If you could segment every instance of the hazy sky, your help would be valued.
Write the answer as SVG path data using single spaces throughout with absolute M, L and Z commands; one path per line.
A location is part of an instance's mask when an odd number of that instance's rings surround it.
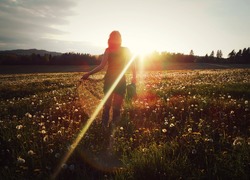
M 250 47 L 250 0 L 0 0 L 0 50 L 37 48 L 51 51 L 68 52 L 75 52 L 95 54 L 102 54 L 107 44 L 107 40 L 109 35 L 112 30 L 120 30 L 123 40 L 123 45 L 128 47 L 133 51 L 144 52 L 154 50 L 172 52 L 178 52 L 188 54 L 192 48 L 195 55 L 202 55 L 209 54 L 213 51 L 222 50 L 224 58 L 234 49 L 237 51 L 246 47 Z

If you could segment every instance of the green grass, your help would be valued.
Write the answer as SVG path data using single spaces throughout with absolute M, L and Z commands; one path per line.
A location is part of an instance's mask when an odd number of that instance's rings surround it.
M 100 123 L 101 112 L 67 161 L 62 167 L 57 179 L 249 179 L 250 161 L 250 129 L 249 125 L 250 69 L 231 69 L 229 70 L 200 70 L 147 72 L 138 76 L 139 80 L 137 86 L 137 98 L 130 103 L 126 102 L 123 107 L 122 117 L 115 128 L 103 129 Z M 0 172 L 3 179 L 31 179 L 35 178 L 44 179 L 50 178 L 58 164 L 71 147 L 72 143 L 103 96 L 102 87 L 103 81 L 86 81 L 77 89 L 77 81 L 81 77 L 81 73 L 56 73 L 48 74 L 1 75 L 0 92 L 0 142 L 1 146 L 0 163 L 1 168 Z

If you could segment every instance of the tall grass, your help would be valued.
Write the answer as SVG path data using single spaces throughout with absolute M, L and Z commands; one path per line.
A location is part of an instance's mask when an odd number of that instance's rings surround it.
M 121 121 L 115 126 L 104 130 L 100 123 L 100 114 L 78 145 L 66 164 L 62 164 L 58 179 L 240 179 L 249 179 L 250 161 L 250 130 L 249 123 L 250 71 L 246 69 L 229 70 L 209 70 L 149 72 L 139 75 L 140 80 L 137 85 L 137 99 L 124 103 Z M 31 179 L 35 178 L 44 179 L 50 178 L 61 159 L 72 148 L 71 144 L 83 127 L 103 95 L 102 88 L 102 81 L 85 81 L 81 86 L 77 88 L 77 80 L 82 76 L 78 73 L 56 73 L 50 74 L 1 75 L 0 92 L 0 141 L 1 147 L 0 162 L 2 179 Z

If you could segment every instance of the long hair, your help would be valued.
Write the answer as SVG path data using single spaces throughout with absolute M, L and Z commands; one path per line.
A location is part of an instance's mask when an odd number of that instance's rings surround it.
M 108 43 L 108 48 L 112 50 L 114 50 L 120 47 L 121 45 L 122 40 L 121 35 L 119 31 L 112 31 L 109 36 Z

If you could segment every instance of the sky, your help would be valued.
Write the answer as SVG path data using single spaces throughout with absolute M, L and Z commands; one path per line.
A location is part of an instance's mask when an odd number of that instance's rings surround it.
M 95 55 L 102 54 L 107 46 L 107 40 L 110 33 L 114 30 L 120 31 L 122 38 L 122 45 L 128 47 L 133 53 L 145 53 L 153 51 L 179 53 L 189 54 L 191 50 L 197 55 L 203 56 L 209 54 L 213 51 L 222 50 L 223 57 L 227 57 L 231 51 L 250 47 L 250 0 L 0 0 L 0 50 L 23 49 L 29 49 L 34 48 L 65 53 L 66 52 L 87 53 Z

